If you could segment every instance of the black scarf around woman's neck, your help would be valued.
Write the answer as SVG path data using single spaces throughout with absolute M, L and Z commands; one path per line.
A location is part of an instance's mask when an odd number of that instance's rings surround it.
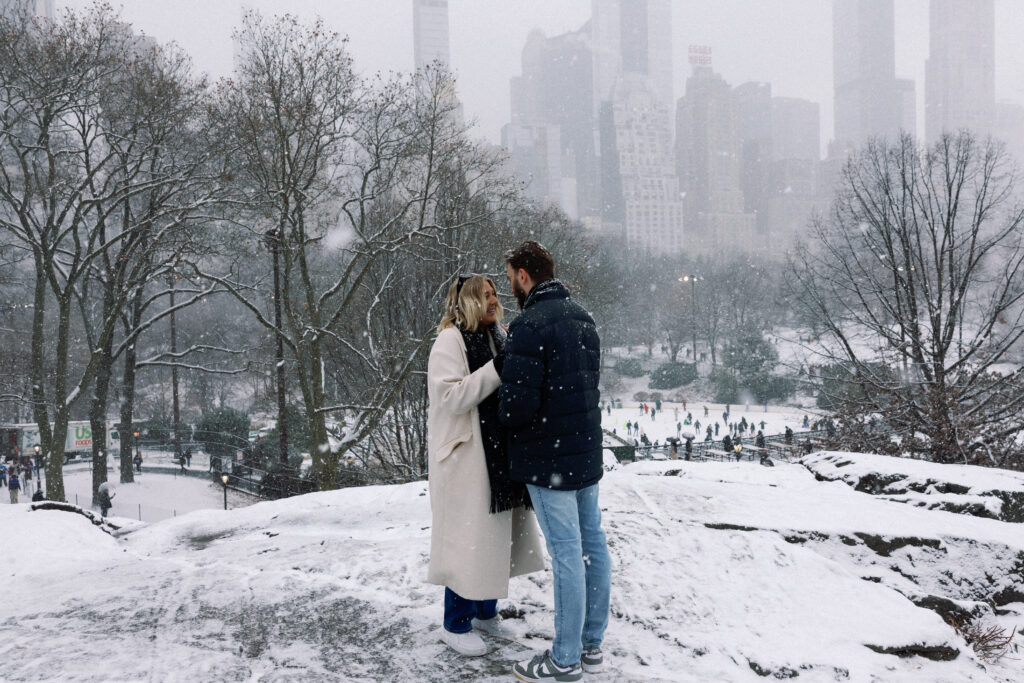
M 491 491 L 490 513 L 498 513 L 518 507 L 531 507 L 528 493 L 524 484 L 513 482 L 509 479 L 509 465 L 505 445 L 505 432 L 499 420 L 499 402 L 497 390 L 481 401 L 478 408 L 484 451 Z M 466 347 L 470 372 L 474 372 L 495 358 L 489 340 L 493 341 L 497 353 L 503 352 L 507 333 L 499 325 L 494 324 L 489 326 L 482 326 L 475 332 L 461 331 Z

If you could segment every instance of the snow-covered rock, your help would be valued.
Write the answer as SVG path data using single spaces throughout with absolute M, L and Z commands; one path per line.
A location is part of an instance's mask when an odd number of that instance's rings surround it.
M 508 681 L 510 664 L 548 646 L 553 630 L 551 571 L 512 580 L 509 598 L 500 602 L 518 636 L 515 641 L 486 640 L 493 650 L 485 657 L 464 660 L 439 643 L 442 589 L 424 583 L 431 521 L 425 482 L 311 494 L 230 511 L 199 511 L 111 536 L 79 514 L 29 510 L 29 506 L 0 506 L 0 524 L 10 549 L 0 553 L 0 576 L 6 589 L 0 631 L 3 679 L 87 681 L 304 680 L 387 681 L 446 680 Z M 758 681 L 765 677 L 820 681 L 1015 681 L 1024 678 L 1020 656 L 984 666 L 933 606 L 948 603 L 1008 627 L 1024 612 L 1024 604 L 1005 601 L 997 614 L 983 596 L 994 587 L 982 584 L 984 574 L 1009 576 L 1024 569 L 1024 536 L 1015 524 L 907 506 L 862 493 L 840 482 L 820 482 L 801 465 L 668 461 L 630 464 L 605 474 L 600 497 L 613 561 L 612 617 L 605 644 L 609 671 L 588 681 Z
M 820 479 L 830 481 L 843 481 L 859 491 L 882 496 L 892 500 L 930 509 L 937 509 L 1017 523 L 1024 523 L 1024 473 L 967 465 L 938 464 L 926 461 L 870 454 L 823 451 L 804 457 L 801 462 Z

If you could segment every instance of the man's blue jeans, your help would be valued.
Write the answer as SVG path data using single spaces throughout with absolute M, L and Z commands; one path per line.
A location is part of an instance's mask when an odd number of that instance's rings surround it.
M 463 598 L 446 586 L 445 592 L 444 613 L 444 628 L 448 631 L 454 633 L 466 633 L 472 630 L 472 618 L 484 620 L 492 618 L 497 615 L 497 600 L 474 601 Z
M 527 484 L 538 522 L 544 535 L 553 570 L 555 611 L 555 635 L 551 655 L 559 666 L 570 666 L 580 661 L 582 650 L 601 647 L 609 617 L 611 563 L 601 522 L 597 484 L 580 490 L 559 491 Z

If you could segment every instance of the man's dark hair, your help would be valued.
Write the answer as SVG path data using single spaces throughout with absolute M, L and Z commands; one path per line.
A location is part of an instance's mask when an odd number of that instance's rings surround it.
M 507 251 L 504 256 L 506 261 L 515 270 L 524 269 L 535 283 L 539 283 L 554 277 L 554 261 L 550 252 L 541 244 L 533 240 L 527 240 L 514 249 Z

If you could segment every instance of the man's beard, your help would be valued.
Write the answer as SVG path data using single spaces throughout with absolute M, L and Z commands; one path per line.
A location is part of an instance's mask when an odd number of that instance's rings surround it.
M 528 293 L 522 289 L 520 283 L 513 279 L 512 286 L 512 290 L 521 311 L 523 309 L 528 296 Z

